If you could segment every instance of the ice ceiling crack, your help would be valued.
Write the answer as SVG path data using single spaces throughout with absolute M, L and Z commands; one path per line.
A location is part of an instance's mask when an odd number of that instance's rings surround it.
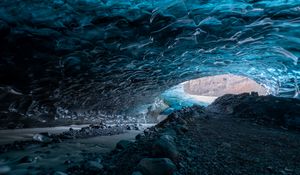
M 299 98 L 300 69 L 299 65 L 300 23 L 300 2 L 296 0 L 207 0 L 200 1 L 192 0 L 160 0 L 156 1 L 138 0 L 134 1 L 126 0 L 119 1 L 113 0 L 51 0 L 47 1 L 27 0 L 0 0 L 0 37 L 1 45 L 0 49 L 1 57 L 0 67 L 1 103 L 1 111 L 12 111 L 24 115 L 62 114 L 63 109 L 76 113 L 95 112 L 100 115 L 112 112 L 118 114 L 127 113 L 131 111 L 137 106 L 153 103 L 154 99 L 169 88 L 188 80 L 201 77 L 229 73 L 248 77 L 269 88 L 273 95 Z

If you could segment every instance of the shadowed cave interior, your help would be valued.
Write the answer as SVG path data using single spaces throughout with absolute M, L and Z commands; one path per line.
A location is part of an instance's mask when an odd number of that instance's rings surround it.
M 0 174 L 20 175 L 25 174 L 73 175 L 80 174 L 128 175 L 187 175 L 210 174 L 300 174 L 300 111 L 300 69 L 299 65 L 300 49 L 300 2 L 295 0 L 49 0 L 0 0 Z

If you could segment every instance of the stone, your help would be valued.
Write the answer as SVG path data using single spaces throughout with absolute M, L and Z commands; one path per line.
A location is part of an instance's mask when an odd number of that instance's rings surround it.
M 143 158 L 139 163 L 137 167 L 137 170 L 141 172 L 144 175 L 172 175 L 174 174 L 176 170 L 176 166 L 175 165 L 170 159 L 166 158 Z
M 135 139 L 138 140 L 142 139 L 142 138 L 146 136 L 143 134 L 139 134 L 137 135 L 136 135 Z
M 150 131 L 147 127 L 144 131 L 145 136 L 146 135 L 150 133 Z
M 5 165 L 1 165 L 0 168 L 0 174 L 5 174 L 11 171 L 11 168 L 10 167 Z
M 36 141 L 43 143 L 49 143 L 53 141 L 53 139 L 48 136 L 50 136 L 49 133 L 38 133 L 40 134 L 36 134 L 33 136 L 33 140 Z
M 21 163 L 30 163 L 34 161 L 35 159 L 33 157 L 27 156 L 22 157 L 18 162 Z
M 162 136 L 154 142 L 152 150 L 154 156 L 157 157 L 166 157 L 171 159 L 172 160 L 177 160 L 179 156 L 179 153 L 175 145 L 175 141 L 174 137 L 173 137 L 169 135 L 164 135 Z
M 54 115 L 43 113 L 44 114 L 40 114 L 38 117 L 38 119 L 42 121 L 42 122 L 53 121 L 54 119 Z
M 133 126 L 134 130 L 141 130 L 140 126 L 138 124 L 134 124 Z
M 102 123 L 99 124 L 93 124 L 89 125 L 90 128 L 95 129 L 103 129 L 107 127 Z
M 69 175 L 65 173 L 60 171 L 56 171 L 53 175 Z
M 11 30 L 9 26 L 6 22 L 0 20 L 0 38 L 7 37 L 5 36 L 9 35 Z
M 133 130 L 133 127 L 131 125 L 127 125 L 126 128 L 128 130 Z
M 54 0 L 53 3 L 55 6 L 61 6 L 65 4 L 66 3 L 62 0 Z
M 159 138 L 165 140 L 166 140 L 170 142 L 174 143 L 175 139 L 175 137 L 170 135 L 165 134 L 167 135 L 163 135 Z
M 284 118 L 284 123 L 283 125 L 288 128 L 291 128 L 300 129 L 300 116 L 290 115 L 286 114 L 282 117 Z
M 173 137 L 176 137 L 177 134 L 175 130 L 173 129 L 168 128 L 164 130 L 163 130 L 160 135 L 169 135 Z
M 157 121 L 160 122 L 166 119 L 167 118 L 167 114 L 168 115 L 172 112 L 174 111 L 169 112 L 167 111 L 163 113 L 162 114 L 157 116 Z
M 180 116 L 177 120 L 177 123 L 184 125 L 188 124 L 187 123 L 186 120 L 185 120 L 181 117 Z
M 259 96 L 258 92 L 251 92 L 250 95 L 258 97 L 256 96 Z
M 72 163 L 74 162 L 71 160 L 67 160 L 63 163 L 66 165 L 68 165 Z
M 134 175 L 144 175 L 139 171 L 135 171 L 131 174 Z
M 128 146 L 134 142 L 126 140 L 122 140 L 120 141 L 116 144 L 116 148 L 119 149 L 124 149 L 128 147 Z
M 222 145 L 224 147 L 231 148 L 231 144 L 226 142 L 223 142 Z
M 10 129 L 15 129 L 17 125 L 13 122 L 9 122 L 7 125 L 7 128 Z
M 97 161 L 88 161 L 84 166 L 85 168 L 91 171 L 101 171 L 103 169 L 103 165 Z
M 185 125 L 179 125 L 175 128 L 177 128 L 177 131 L 185 133 L 188 131 L 188 127 Z

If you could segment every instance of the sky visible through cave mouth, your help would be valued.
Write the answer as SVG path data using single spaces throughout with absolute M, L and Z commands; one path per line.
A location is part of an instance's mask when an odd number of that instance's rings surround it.
M 46 112 L 53 112 L 63 116 L 64 110 L 77 112 L 84 111 L 100 111 L 112 113 L 127 113 L 139 106 L 150 104 L 161 94 L 166 90 L 187 80 L 206 76 L 229 73 L 248 77 L 268 87 L 274 95 L 299 98 L 300 72 L 299 60 L 300 54 L 300 1 L 295 0 L 142 0 L 15 0 L 0 0 L 0 32 L 1 48 L 0 77 L 1 93 L 11 94 L 1 108 L 27 115 L 34 115 Z

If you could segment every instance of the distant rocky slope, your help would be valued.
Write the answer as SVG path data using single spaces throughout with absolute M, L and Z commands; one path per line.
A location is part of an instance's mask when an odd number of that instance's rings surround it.
M 189 81 L 184 84 L 184 90 L 185 92 L 193 95 L 210 96 L 218 97 L 227 94 L 237 94 L 244 93 L 248 92 L 249 93 L 253 91 L 258 92 L 259 95 L 264 95 L 268 94 L 268 89 L 267 89 L 253 80 L 246 77 L 230 74 L 221 74 L 223 75 L 209 76 L 200 78 L 192 80 Z

